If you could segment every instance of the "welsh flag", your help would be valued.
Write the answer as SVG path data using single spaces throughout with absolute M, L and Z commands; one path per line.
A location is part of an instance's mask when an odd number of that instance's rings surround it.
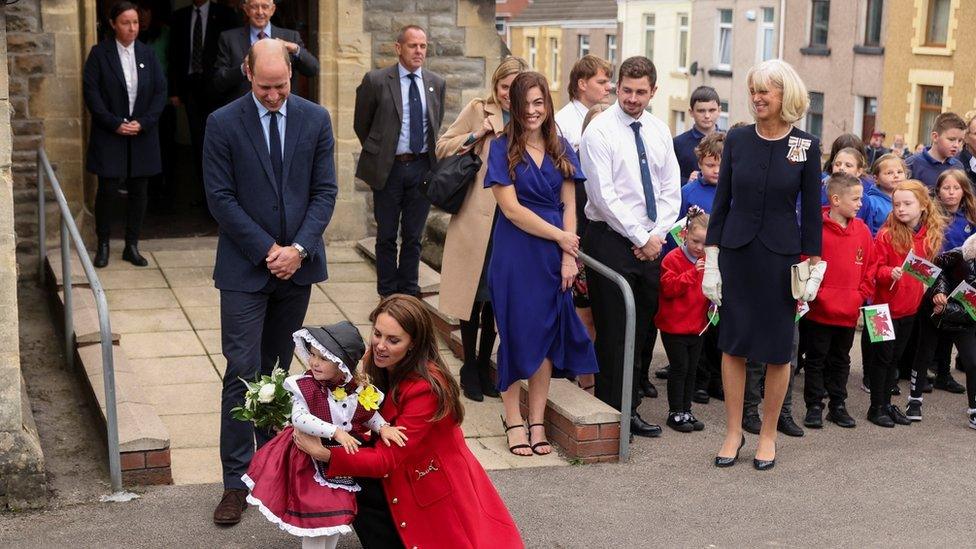
M 888 304 L 881 304 L 862 307 L 864 314 L 864 327 L 868 334 L 870 341 L 874 343 L 895 340 L 894 328 Z
M 970 316 L 976 321 L 976 288 L 963 281 L 951 292 L 949 297 L 955 299 L 960 302 Z
M 687 220 L 687 217 L 678 220 L 672 227 L 669 231 L 670 236 L 671 235 L 678 246 L 682 246 L 684 243 L 684 231 Z
M 804 315 L 810 311 L 810 307 L 807 302 L 798 300 L 797 302 L 797 306 L 794 323 L 797 323 Z
M 926 287 L 930 287 L 935 281 L 941 273 L 941 269 L 932 263 L 914 254 L 913 250 L 910 250 L 902 266 L 904 273 L 912 276 L 922 282 Z
M 710 303 L 707 315 L 710 325 L 717 325 L 719 322 L 719 313 L 718 306 L 714 303 Z

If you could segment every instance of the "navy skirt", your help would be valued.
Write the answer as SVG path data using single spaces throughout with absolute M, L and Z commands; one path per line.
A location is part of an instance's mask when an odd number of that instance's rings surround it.
M 727 354 L 765 364 L 783 364 L 791 361 L 796 301 L 792 296 L 790 277 L 790 267 L 798 261 L 798 255 L 782 255 L 771 251 L 757 238 L 738 249 L 720 248 L 719 265 L 722 278 L 722 305 L 720 309 L 721 329 L 719 334 L 718 347 Z

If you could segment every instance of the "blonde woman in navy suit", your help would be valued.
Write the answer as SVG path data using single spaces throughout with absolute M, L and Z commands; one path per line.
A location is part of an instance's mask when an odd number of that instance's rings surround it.
M 99 177 L 95 203 L 96 234 L 98 241 L 94 264 L 97 268 L 108 264 L 112 203 L 123 182 L 128 193 L 126 219 L 124 259 L 138 266 L 144 266 L 148 263 L 138 252 L 138 240 L 147 202 L 148 177 L 161 173 L 161 166 L 158 121 L 166 102 L 167 83 L 161 66 L 151 47 L 136 40 L 139 30 L 138 6 L 126 0 L 115 4 L 110 11 L 110 20 L 115 36 L 94 46 L 85 63 L 83 75 L 84 99 L 92 120 L 85 168 Z
M 763 420 L 753 466 L 758 470 L 770 469 L 775 465 L 777 419 L 788 387 L 796 302 L 791 293 L 790 268 L 802 255 L 810 257 L 813 272 L 801 298 L 807 302 L 815 298 L 826 264 L 820 262 L 822 220 L 820 202 L 820 139 L 792 126 L 803 116 L 809 104 L 807 89 L 793 68 L 781 60 L 769 60 L 752 68 L 747 77 L 751 110 L 757 123 L 729 131 L 725 142 L 720 175 L 706 239 L 706 264 L 703 285 L 704 295 L 719 305 L 723 328 L 718 339 L 723 354 L 722 371 L 727 417 L 727 435 L 714 464 L 719 467 L 734 465 L 744 441 L 742 421 L 746 358 L 767 364 Z

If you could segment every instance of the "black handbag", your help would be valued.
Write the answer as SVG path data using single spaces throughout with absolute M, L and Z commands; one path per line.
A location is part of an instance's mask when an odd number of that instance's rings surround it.
M 460 209 L 470 187 L 482 165 L 481 159 L 473 150 L 466 153 L 449 156 L 439 161 L 426 175 L 420 187 L 421 191 L 433 205 L 450 214 L 456 214 Z

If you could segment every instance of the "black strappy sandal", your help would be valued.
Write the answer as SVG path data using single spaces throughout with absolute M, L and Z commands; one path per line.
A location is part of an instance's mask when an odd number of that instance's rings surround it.
M 582 390 L 586 392 L 589 392 L 590 390 L 595 388 L 595 383 L 587 386 L 578 385 L 578 387 Z
M 530 447 L 533 453 L 537 455 L 547 455 L 552 453 L 551 444 L 546 440 L 533 444 L 531 444 L 532 438 L 531 428 L 536 426 L 540 426 L 544 428 L 544 423 L 537 423 L 535 424 L 529 424 L 529 440 L 531 445 Z M 537 448 L 541 447 L 546 446 L 550 447 L 550 451 L 544 453 L 537 450 Z
M 531 457 L 532 454 L 520 454 L 515 452 L 515 450 L 522 449 L 530 449 L 533 453 L 536 453 L 534 448 L 528 444 L 517 444 L 509 446 L 509 451 L 514 455 L 521 457 Z M 508 426 L 503 416 L 500 416 L 501 422 L 505 431 L 506 439 L 508 431 L 518 428 L 525 428 L 524 424 Z M 527 437 L 530 437 L 530 433 L 526 430 Z

